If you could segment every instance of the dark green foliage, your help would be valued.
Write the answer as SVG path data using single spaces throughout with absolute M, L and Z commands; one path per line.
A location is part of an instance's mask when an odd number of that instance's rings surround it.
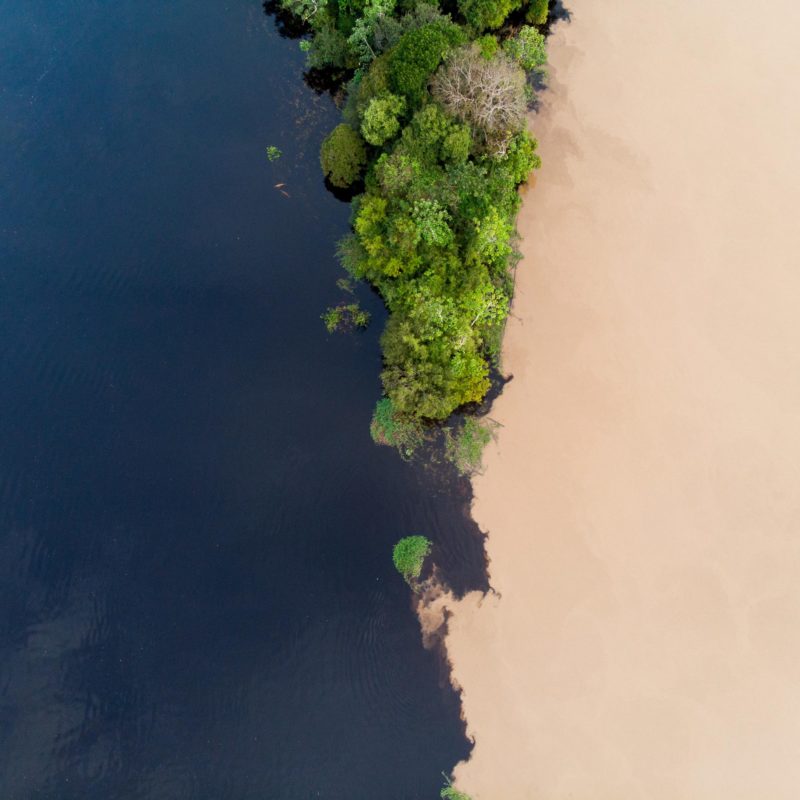
M 393 91 L 406 97 L 412 107 L 418 105 L 424 97 L 428 80 L 450 49 L 464 40 L 463 32 L 455 24 L 438 22 L 421 27 L 404 34 L 390 54 L 389 77 Z
M 366 150 L 360 135 L 347 124 L 342 123 L 335 128 L 322 144 L 320 158 L 323 171 L 334 186 L 346 188 L 359 179 L 366 161 Z
M 409 584 L 420 577 L 425 559 L 430 553 L 432 544 L 426 537 L 419 535 L 404 537 L 396 543 L 393 549 L 393 563 L 398 571 Z
M 346 37 L 331 24 L 326 24 L 317 31 L 307 52 L 308 67 L 315 68 L 333 67 L 341 69 L 354 66 L 355 62 Z

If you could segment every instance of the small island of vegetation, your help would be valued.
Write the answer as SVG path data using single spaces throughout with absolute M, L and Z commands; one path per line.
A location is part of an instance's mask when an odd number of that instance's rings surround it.
M 513 289 L 513 268 L 519 256 L 514 243 L 519 186 L 539 164 L 535 142 L 526 129 L 526 113 L 534 94 L 525 72 L 540 72 L 546 59 L 544 28 L 548 13 L 547 0 L 459 0 L 439 5 L 426 0 L 279 0 L 282 7 L 307 23 L 311 36 L 302 43 L 311 69 L 336 74 L 344 87 L 343 120 L 323 142 L 320 158 L 323 172 L 333 188 L 353 190 L 352 231 L 338 246 L 340 261 L 350 275 L 373 285 L 391 313 L 382 337 L 384 394 L 371 424 L 374 439 L 406 448 L 416 441 L 422 423 L 446 420 L 457 408 L 483 400 L 490 386 L 490 366 L 496 362 Z M 333 316 L 325 323 L 335 328 Z

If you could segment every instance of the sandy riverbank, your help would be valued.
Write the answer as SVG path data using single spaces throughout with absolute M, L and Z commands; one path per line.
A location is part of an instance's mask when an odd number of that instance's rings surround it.
M 534 125 L 545 164 L 519 220 L 525 254 L 505 347 L 505 370 L 515 375 L 491 414 L 504 425 L 484 476 L 476 480 L 475 518 L 488 533 L 491 579 L 501 599 L 469 597 L 453 611 L 447 645 L 476 747 L 471 761 L 456 768 L 457 783 L 477 800 L 756 800 L 800 797 L 800 221 L 800 90 L 799 6 L 784 0 L 757 8 L 743 0 L 661 3 L 650 0 L 570 0 L 573 21 L 559 26 L 550 43 L 552 88 Z

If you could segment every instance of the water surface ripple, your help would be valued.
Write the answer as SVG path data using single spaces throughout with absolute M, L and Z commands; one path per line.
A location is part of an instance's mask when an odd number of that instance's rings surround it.
M 463 513 L 469 497 L 370 443 L 367 423 L 379 389 L 379 333 L 384 317 L 378 298 L 363 292 L 377 324 L 363 336 L 328 338 L 318 314 L 339 297 L 333 244 L 347 227 L 348 208 L 324 191 L 317 164 L 318 145 L 339 114 L 328 97 L 315 95 L 302 82 L 303 57 L 295 42 L 279 37 L 257 1 L 0 0 L 0 538 L 0 795 L 6 800 L 356 798 L 434 798 L 444 771 L 468 753 L 456 697 L 443 681 L 437 654 L 423 651 L 407 588 L 391 569 L 391 544 L 405 533 L 424 532 L 436 540 L 442 566 L 461 589 L 480 573 L 482 545 Z M 263 150 L 272 143 L 284 151 L 280 161 L 270 165 Z M 273 188 L 286 182 L 288 199 Z

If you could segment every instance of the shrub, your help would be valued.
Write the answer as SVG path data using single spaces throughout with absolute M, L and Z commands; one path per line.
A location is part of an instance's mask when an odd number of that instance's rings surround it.
M 383 398 L 377 403 L 374 411 L 370 428 L 371 436 L 376 443 L 395 447 L 404 457 L 409 458 L 422 443 L 424 438 L 421 425 L 417 419 L 401 419 L 396 413 L 391 399 Z
M 320 156 L 321 165 L 324 173 L 333 185 L 342 188 L 346 188 L 356 181 L 360 176 L 367 159 L 366 150 L 360 135 L 347 124 L 343 123 L 335 128 L 322 144 Z
M 395 545 L 393 551 L 393 562 L 397 570 L 409 584 L 420 577 L 425 559 L 430 553 L 432 544 L 426 537 L 418 535 L 401 538 Z

